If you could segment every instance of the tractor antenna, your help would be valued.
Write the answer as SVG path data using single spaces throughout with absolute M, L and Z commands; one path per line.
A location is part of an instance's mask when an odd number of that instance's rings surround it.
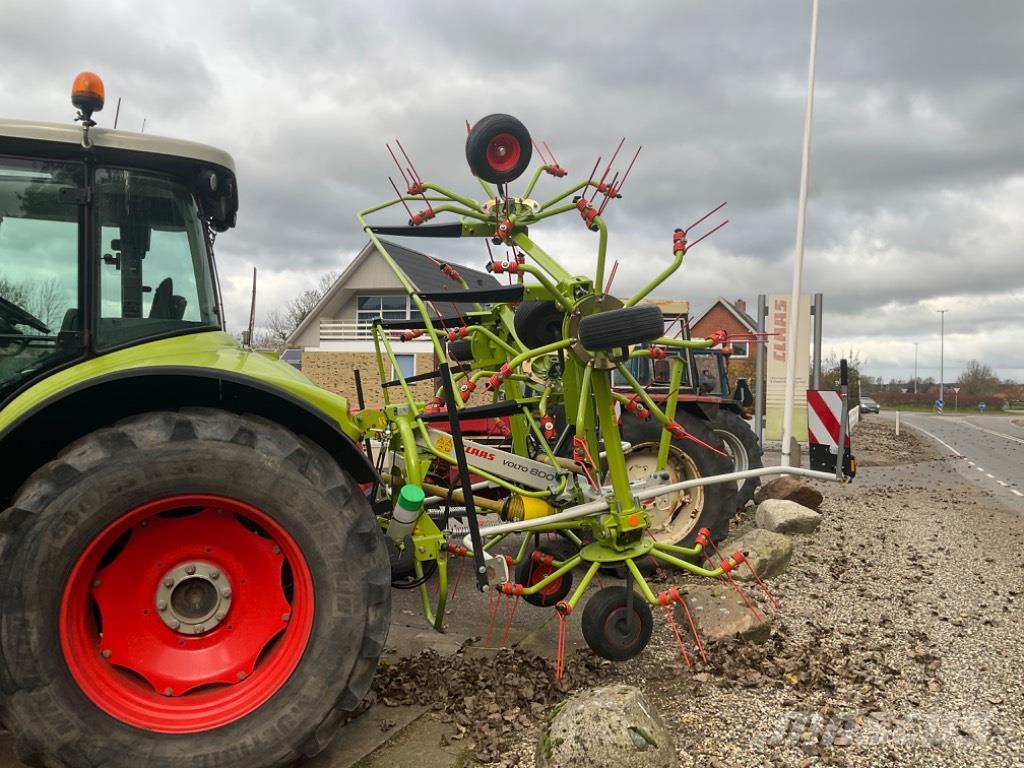
M 144 117 L 143 121 L 141 126 L 140 133 L 144 133 L 146 128 L 147 118 Z
M 118 98 L 113 125 L 113 129 L 116 130 L 118 123 L 119 115 L 121 104 L 121 97 Z
M 256 294 L 257 270 L 255 266 L 253 269 L 253 282 L 249 322 L 245 340 L 245 344 L 251 351 L 253 348 L 253 339 L 256 308 Z

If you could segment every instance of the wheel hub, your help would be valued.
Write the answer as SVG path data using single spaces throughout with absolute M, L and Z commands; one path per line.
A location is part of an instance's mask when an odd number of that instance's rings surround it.
M 211 563 L 200 561 L 193 561 L 184 563 L 168 571 L 156 589 L 155 602 L 158 616 L 171 629 L 182 634 L 195 635 L 210 631 L 218 626 L 227 617 L 233 595 L 230 579 Z

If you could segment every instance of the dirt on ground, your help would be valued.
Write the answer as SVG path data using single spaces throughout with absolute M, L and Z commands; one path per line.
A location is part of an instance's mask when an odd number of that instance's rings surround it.
M 900 435 L 896 436 L 894 421 L 869 416 L 863 417 L 853 431 L 852 438 L 857 462 L 859 467 L 896 466 L 946 456 L 944 451 L 912 428 L 902 426 Z
M 794 537 L 795 553 L 789 571 L 769 584 L 781 603 L 766 644 L 731 641 L 708 646 L 708 659 L 686 667 L 667 622 L 657 613 L 653 640 L 640 658 L 614 665 L 583 651 L 571 659 L 565 680 L 555 681 L 551 661 L 513 649 L 488 657 L 465 651 L 449 658 L 411 657 L 383 667 L 375 687 L 382 703 L 426 703 L 450 723 L 448 740 L 464 740 L 467 760 L 503 766 L 532 766 L 538 728 L 550 706 L 577 688 L 611 680 L 641 686 L 675 735 L 681 766 L 718 768 L 748 766 L 874 766 L 904 764 L 943 766 L 1023 766 L 1024 704 L 1018 694 L 1024 657 L 1019 631 L 1024 614 L 1024 523 L 1019 513 L 999 508 L 993 497 L 968 485 L 951 470 L 948 459 L 908 429 L 897 439 L 891 422 L 867 420 L 854 433 L 862 477 L 849 486 L 822 485 L 824 521 L 818 533 Z M 736 528 L 749 527 L 752 508 L 737 518 Z

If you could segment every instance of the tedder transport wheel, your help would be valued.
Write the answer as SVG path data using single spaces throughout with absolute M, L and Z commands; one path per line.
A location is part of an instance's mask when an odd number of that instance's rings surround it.
M 641 305 L 612 310 L 585 317 L 581 320 L 579 328 L 579 339 L 585 349 L 594 351 L 611 349 L 651 341 L 664 335 L 664 320 L 660 308 L 652 305 Z
M 762 468 L 762 447 L 749 423 L 735 412 L 721 409 L 711 421 L 711 429 L 722 439 L 726 450 L 733 458 L 736 471 Z M 737 481 L 736 505 L 738 509 L 742 509 L 753 499 L 754 493 L 760 482 L 759 478 L 749 478 L 744 481 Z
M 628 587 L 610 586 L 597 591 L 585 604 L 581 624 L 583 636 L 588 645 L 597 655 L 610 660 L 620 661 L 634 657 L 644 650 L 652 635 L 653 619 L 650 607 L 641 595 L 634 592 L 632 596 L 632 616 L 629 615 Z
M 715 541 L 723 540 L 728 532 L 729 522 L 736 512 L 736 487 L 734 483 L 718 483 L 657 497 L 648 511 L 651 517 L 651 533 L 659 541 L 687 546 L 692 544 L 698 531 L 705 527 L 710 530 Z M 666 469 L 670 474 L 670 483 L 732 472 L 732 459 L 719 455 L 690 440 L 673 438 Z M 645 422 L 624 413 L 621 430 L 622 438 L 633 445 L 626 455 L 627 467 L 631 479 L 638 480 L 648 477 L 656 469 L 661 426 L 652 419 Z M 723 441 L 708 428 L 707 423 L 688 413 L 677 412 L 675 419 L 686 431 L 707 444 L 724 451 Z
M 473 361 L 472 342 L 470 339 L 461 339 L 447 343 L 447 353 L 450 359 L 456 360 L 461 363 L 469 363 Z
M 570 571 L 557 579 L 540 591 L 531 595 L 524 595 L 523 599 L 532 605 L 543 607 L 553 606 L 568 595 L 572 587 L 573 581 L 572 572 Z M 526 586 L 531 586 L 538 583 L 556 570 L 554 565 L 534 558 L 532 553 L 517 566 L 515 574 L 516 582 Z M 549 556 L 555 559 L 567 559 L 567 555 L 560 547 L 542 546 L 536 550 L 542 556 Z
M 467 138 L 465 150 L 467 161 L 472 172 L 485 181 L 498 184 L 505 184 L 518 178 L 528 167 L 532 156 L 532 141 L 529 133 L 521 121 L 507 114 L 492 114 L 481 119 L 473 126 Z
M 565 317 L 564 313 L 554 301 L 524 301 L 516 308 L 514 318 L 514 331 L 524 345 L 530 348 L 535 348 L 554 343 L 562 339 L 562 328 Z
M 16 737 L 17 756 L 32 765 L 119 768 L 264 768 L 284 765 L 324 748 L 343 712 L 355 708 L 368 690 L 387 635 L 390 609 L 389 568 L 382 532 L 358 486 L 320 447 L 268 420 L 209 409 L 141 414 L 82 438 L 29 478 L 2 518 L 10 541 L 0 571 L 0 678 L 6 697 L 2 722 Z

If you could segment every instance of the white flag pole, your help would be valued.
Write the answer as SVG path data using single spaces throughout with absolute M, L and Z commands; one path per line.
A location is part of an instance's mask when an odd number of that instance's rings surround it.
M 787 314 L 786 377 L 782 451 L 781 464 L 785 466 L 791 465 L 791 446 L 793 434 L 793 416 L 797 355 L 796 347 L 800 323 L 808 321 L 799 314 L 804 249 L 805 227 L 813 108 L 819 0 L 813 0 L 811 30 L 810 52 L 801 175 L 798 208 L 796 244 L 791 297 Z

